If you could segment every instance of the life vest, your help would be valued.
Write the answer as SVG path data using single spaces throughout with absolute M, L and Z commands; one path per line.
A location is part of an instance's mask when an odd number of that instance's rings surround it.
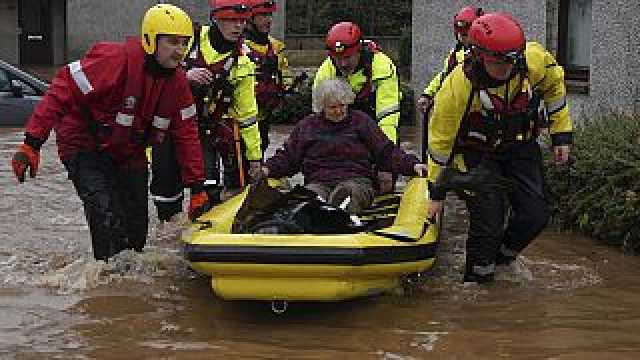
M 363 73 L 366 79 L 365 83 L 356 96 L 352 108 L 363 111 L 369 115 L 372 119 L 376 119 L 376 92 L 375 85 L 372 80 L 373 76 L 373 57 L 375 53 L 379 52 L 379 49 L 375 43 L 371 41 L 366 41 L 361 56 L 362 56 L 361 60 L 363 64 Z
M 256 64 L 256 85 L 255 89 L 257 101 L 260 109 L 273 109 L 281 103 L 281 98 L 284 92 L 282 74 L 278 67 L 278 57 L 274 50 L 271 40 L 269 40 L 267 46 L 267 51 L 263 53 L 253 49 L 247 54 L 252 61 Z
M 216 62 L 212 62 L 217 53 L 209 39 L 209 33 L 210 27 L 203 27 L 199 34 L 199 41 L 194 43 L 190 50 L 191 66 L 199 67 L 204 66 L 213 74 L 213 82 L 208 86 L 195 90 L 194 94 L 198 117 L 198 124 L 200 135 L 213 140 L 213 145 L 220 151 L 231 153 L 235 150 L 232 119 L 226 116 L 233 101 L 234 89 L 229 78 L 231 70 L 237 63 L 239 55 L 245 52 L 242 39 L 238 41 L 237 45 L 229 55 Z
M 209 38 L 209 27 L 203 27 L 200 33 L 200 39 L 198 43 L 193 46 L 190 52 L 190 58 L 197 58 L 197 63 L 207 68 L 213 74 L 213 80 L 211 84 L 203 89 L 203 92 L 195 94 L 199 122 L 201 126 L 210 123 L 219 122 L 228 111 L 233 99 L 233 87 L 229 79 L 229 75 L 233 66 L 237 63 L 238 57 L 242 51 L 242 40 L 238 41 L 237 46 L 229 55 L 216 62 L 211 62 L 217 53 L 211 44 Z
M 510 102 L 506 101 L 508 94 L 503 97 L 490 93 L 487 89 L 481 89 L 473 88 L 470 97 L 468 107 L 471 107 L 474 97 L 478 96 L 481 107 L 479 110 L 467 110 L 467 114 L 463 120 L 458 138 L 459 144 L 463 147 L 493 151 L 504 145 L 528 142 L 538 137 L 541 128 L 546 122 L 546 113 L 542 104 L 540 95 L 534 92 L 525 71 L 519 75 L 520 81 L 518 93 L 512 98 Z M 507 83 L 505 89 L 509 88 Z

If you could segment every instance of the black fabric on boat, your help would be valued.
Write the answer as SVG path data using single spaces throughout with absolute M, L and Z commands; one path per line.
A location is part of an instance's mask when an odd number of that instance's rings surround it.
M 437 243 L 409 246 L 380 246 L 365 248 L 324 247 L 312 246 L 297 247 L 279 246 L 249 246 L 225 245 L 185 244 L 185 255 L 189 262 L 199 262 L 236 263 L 267 264 L 322 264 L 359 266 L 363 265 L 384 264 L 419 261 L 436 258 Z
M 319 200 L 315 193 L 299 186 L 288 192 L 283 192 L 269 186 L 265 179 L 250 186 L 249 192 L 237 214 L 232 227 L 232 233 L 279 234 L 330 234 L 353 233 L 360 232 L 362 228 L 354 225 L 348 213 L 343 210 Z

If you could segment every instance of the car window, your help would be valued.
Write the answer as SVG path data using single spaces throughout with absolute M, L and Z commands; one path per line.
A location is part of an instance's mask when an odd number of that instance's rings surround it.
M 10 91 L 10 83 L 8 75 L 3 69 L 0 69 L 0 91 Z
M 18 83 L 20 87 L 21 87 L 23 91 L 23 95 L 28 95 L 33 96 L 37 95 L 37 92 L 33 87 L 26 83 L 18 79 L 14 79 L 13 81 Z

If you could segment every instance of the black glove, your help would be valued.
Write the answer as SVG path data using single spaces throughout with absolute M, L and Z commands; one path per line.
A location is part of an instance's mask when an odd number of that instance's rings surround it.
M 515 186 L 514 181 L 498 174 L 491 170 L 486 166 L 480 164 L 466 173 L 460 171 L 451 167 L 444 168 L 438 176 L 434 185 L 435 192 L 439 193 L 443 192 L 445 193 L 451 190 L 468 190 L 479 193 L 498 192 L 508 193 L 514 190 Z

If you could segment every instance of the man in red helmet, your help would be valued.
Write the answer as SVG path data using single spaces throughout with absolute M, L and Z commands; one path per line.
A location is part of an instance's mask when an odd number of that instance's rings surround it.
M 256 95 L 259 112 L 259 124 L 261 140 L 261 146 L 263 153 L 267 149 L 269 142 L 270 115 L 280 107 L 285 93 L 285 88 L 291 83 L 288 71 L 288 63 L 285 53 L 285 46 L 283 42 L 270 36 L 273 14 L 277 9 L 276 0 L 249 0 L 252 12 L 245 33 L 245 42 L 250 49 L 248 56 L 256 65 Z
M 453 18 L 453 28 L 456 44 L 444 61 L 444 66 L 443 70 L 435 75 L 418 100 L 418 108 L 422 113 L 427 114 L 432 107 L 435 94 L 439 89 L 444 79 L 458 64 L 463 62 L 466 54 L 469 48 L 468 38 L 467 34 L 472 22 L 478 17 L 484 14 L 483 9 L 471 6 L 466 6 L 459 11 Z
M 183 10 L 169 4 L 160 4 L 150 8 L 144 16 L 140 38 L 130 38 L 124 43 L 100 43 L 93 46 L 83 58 L 67 65 L 58 72 L 46 94 L 35 110 L 27 124 L 24 142 L 13 157 L 12 166 L 19 181 L 23 183 L 28 167 L 32 178 L 36 176 L 39 162 L 39 150 L 50 134 L 51 130 L 55 131 L 59 155 L 83 204 L 92 239 L 94 259 L 106 260 L 124 249 L 142 250 L 146 242 L 148 223 L 148 167 L 144 148 L 171 136 L 175 144 L 174 151 L 184 184 L 191 189 L 190 216 L 196 217 L 209 198 L 203 188 L 204 172 L 195 119 L 195 108 L 184 70 L 179 67 L 193 33 L 191 20 Z
M 357 95 L 353 108 L 363 111 L 376 121 L 381 129 L 393 143 L 397 144 L 397 129 L 400 116 L 400 104 L 401 96 L 396 68 L 392 60 L 378 49 L 373 42 L 363 40 L 361 30 L 356 24 L 349 22 L 342 22 L 335 25 L 329 30 L 325 42 L 329 55 L 317 71 L 314 82 L 314 89 L 323 80 L 339 77 L 345 77 Z M 378 192 L 383 193 L 390 192 L 393 188 L 393 174 L 386 172 L 378 172 Z
M 563 70 L 551 55 L 540 44 L 533 42 L 525 43 L 524 34 L 519 24 L 509 15 L 491 12 L 474 20 L 468 32 L 472 55 L 450 73 L 436 94 L 428 135 L 430 202 L 428 213 L 431 218 L 441 211 L 446 192 L 453 184 L 446 175 L 456 171 L 450 168 L 468 171 L 466 184 L 459 181 L 457 190 L 467 189 L 463 196 L 467 203 L 470 218 L 465 275 L 465 281 L 482 283 L 492 281 L 496 265 L 517 265 L 516 257 L 542 230 L 548 222 L 550 211 L 543 187 L 542 158 L 537 138 L 541 128 L 549 126 L 555 164 L 565 164 L 568 160 L 573 129 L 567 105 Z M 509 184 L 509 191 L 492 186 L 498 181 Z M 506 223 L 507 205 L 511 209 Z M 541 100 L 546 108 L 547 120 Z
M 243 42 L 243 35 L 247 21 L 252 14 L 247 0 L 210 0 L 212 25 L 198 28 L 187 59 L 187 75 L 196 103 L 200 138 L 203 150 L 206 176 L 205 187 L 213 202 L 219 201 L 223 188 L 231 192 L 236 192 L 247 175 L 246 170 L 255 176 L 259 173 L 261 162 L 260 136 L 257 121 L 257 107 L 255 95 L 255 66 L 247 56 L 248 49 Z M 171 150 L 173 146 L 170 138 L 162 144 L 153 148 L 153 177 L 151 187 L 153 197 L 160 220 L 168 220 L 181 209 L 183 190 L 182 181 L 176 169 L 176 162 Z M 242 144 L 242 155 L 237 151 Z M 223 164 L 224 170 L 220 169 L 219 163 Z

